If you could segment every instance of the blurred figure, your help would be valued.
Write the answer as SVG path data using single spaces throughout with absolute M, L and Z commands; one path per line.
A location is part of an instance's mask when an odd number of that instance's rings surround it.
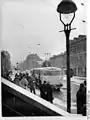
M 83 83 L 86 89 L 86 79 Z
M 12 76 L 12 71 L 8 71 L 7 78 L 9 81 L 12 81 L 11 74 Z
M 41 98 L 42 98 L 52 103 L 53 103 L 53 94 L 51 93 L 53 93 L 51 85 L 50 86 L 49 82 L 44 81 L 44 82 L 45 83 L 41 84 L 40 89 L 40 94 Z
M 47 96 L 47 92 L 46 81 L 44 81 L 40 88 L 40 94 L 41 98 L 46 99 L 44 100 L 48 100 Z
M 2 77 L 4 77 L 4 78 L 9 80 L 10 79 L 9 76 L 10 72 L 8 71 L 6 71 L 4 72 Z
M 78 90 L 76 95 L 77 101 L 77 114 L 84 114 L 83 111 L 84 113 L 83 109 L 84 111 L 84 105 L 86 105 L 86 98 L 85 87 L 83 83 L 81 83 L 80 86 L 79 90 Z
M 53 103 L 53 93 L 51 85 L 50 86 L 49 81 L 46 85 L 47 91 L 47 100 L 52 103 Z
M 23 76 L 23 78 L 19 81 L 19 85 L 25 89 L 27 88 L 28 84 L 28 82 L 25 76 Z
M 39 90 L 42 85 L 42 82 L 43 81 L 39 80 Z
M 13 82 L 14 82 L 14 80 L 15 76 L 13 72 L 11 71 L 9 74 L 9 80 Z
M 35 80 L 33 76 L 29 76 L 28 79 L 28 86 L 31 92 L 34 92 L 32 93 L 36 94 L 35 89 Z
M 18 76 L 16 72 L 15 76 L 14 81 L 15 84 L 19 85 L 19 81 L 20 81 Z
M 43 98 L 44 98 L 43 95 L 44 95 L 43 90 L 43 86 L 42 82 L 40 82 L 39 87 L 40 93 L 40 97 Z
M 82 115 L 85 116 L 86 116 L 86 103 L 87 105 L 86 100 L 87 91 L 86 84 L 86 80 L 83 82 L 85 90 L 84 91 L 84 103 L 82 111 Z

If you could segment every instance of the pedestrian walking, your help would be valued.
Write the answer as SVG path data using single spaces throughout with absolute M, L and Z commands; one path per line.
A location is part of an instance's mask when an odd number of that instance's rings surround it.
M 49 102 L 53 103 L 53 93 L 51 85 L 50 86 L 49 81 L 46 85 L 47 90 L 46 88 L 47 92 L 47 99 Z
M 48 100 L 47 94 L 47 90 L 46 81 L 44 81 L 43 84 L 42 84 L 40 89 L 41 93 L 41 97 L 46 100 Z
M 19 81 L 19 85 L 25 89 L 27 88 L 28 84 L 28 82 L 25 76 L 23 76 L 23 78 Z
M 44 97 L 43 88 L 43 84 L 40 84 L 39 87 L 40 93 L 40 97 L 43 98 L 44 98 L 43 95 Z
M 17 85 L 19 85 L 20 79 L 18 75 L 17 74 L 16 72 L 15 77 L 13 82 Z
M 85 88 L 83 83 L 81 83 L 80 86 L 79 90 L 78 90 L 76 95 L 77 101 L 77 114 L 82 114 L 84 106 L 86 103 L 86 97 L 85 92 Z
M 14 79 L 14 83 L 17 85 L 19 85 L 19 81 L 21 81 L 19 79 L 15 77 Z
M 35 89 L 35 80 L 33 76 L 29 76 L 28 79 L 28 86 L 31 92 L 34 92 L 32 93 L 36 94 Z

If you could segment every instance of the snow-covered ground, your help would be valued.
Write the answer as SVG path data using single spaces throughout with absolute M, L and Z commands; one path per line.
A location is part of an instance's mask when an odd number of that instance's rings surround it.
M 53 93 L 54 98 L 53 103 L 54 104 L 59 107 L 63 109 L 63 110 L 67 110 L 67 88 L 66 75 L 63 80 L 63 87 L 61 88 L 61 92 L 59 92 Z M 76 102 L 76 94 L 79 88 L 79 85 L 84 82 L 84 80 L 87 78 L 81 77 L 83 78 L 79 77 L 72 77 L 71 80 L 71 112 L 75 114 L 77 113 Z M 39 96 L 40 95 L 40 91 L 36 90 L 36 92 L 38 95 Z
M 80 84 L 83 83 L 86 78 L 82 77 L 77 77 L 75 76 L 71 78 L 71 99 L 72 103 L 75 103 L 76 101 L 76 94 L 79 89 Z M 63 86 L 61 87 L 61 91 L 63 96 L 63 100 L 66 101 L 67 99 L 67 83 L 66 76 L 63 77 L 63 83 L 62 81 Z

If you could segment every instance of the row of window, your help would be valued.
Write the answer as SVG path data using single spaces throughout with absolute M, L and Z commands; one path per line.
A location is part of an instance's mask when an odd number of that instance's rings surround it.
M 86 44 L 84 43 L 80 44 L 76 45 L 78 46 L 73 46 L 70 48 L 70 52 L 73 53 L 81 52 L 82 51 L 86 51 Z
M 86 74 L 86 68 L 82 67 L 77 67 L 79 68 L 73 68 L 74 74 L 74 76 L 84 76 L 85 78 Z
M 83 55 L 79 56 L 81 55 L 77 56 L 71 56 L 70 58 L 70 62 L 71 64 L 76 65 L 82 64 L 82 65 L 86 63 L 86 57 L 83 53 Z

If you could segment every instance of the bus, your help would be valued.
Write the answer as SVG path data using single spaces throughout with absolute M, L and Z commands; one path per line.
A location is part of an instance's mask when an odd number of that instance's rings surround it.
M 61 83 L 63 83 L 62 79 L 63 81 L 63 73 L 61 68 L 53 67 L 42 67 L 40 68 L 35 68 L 31 69 L 31 74 L 32 72 L 35 76 L 40 77 L 40 78 L 43 84 L 44 80 L 45 81 L 49 83 L 52 87 L 52 88 L 56 90 L 60 90 L 60 87 L 64 85 Z

